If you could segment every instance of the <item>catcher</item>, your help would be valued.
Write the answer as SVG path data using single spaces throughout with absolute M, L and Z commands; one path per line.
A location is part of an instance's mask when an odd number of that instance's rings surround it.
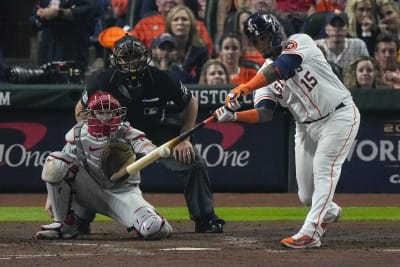
M 88 108 L 84 112 L 85 119 L 74 126 L 66 135 L 66 144 L 62 151 L 52 152 L 47 158 L 43 167 L 42 178 L 46 183 L 48 194 L 46 204 L 46 208 L 54 220 L 52 224 L 42 225 L 41 230 L 35 234 L 37 239 L 69 239 L 77 237 L 78 233 L 73 208 L 80 207 L 110 217 L 134 233 L 134 237 L 142 237 L 146 239 L 162 239 L 170 236 L 172 232 L 172 227 L 155 209 L 152 205 L 145 200 L 139 187 L 140 181 L 140 174 L 128 175 L 113 183 L 110 178 L 135 160 L 135 154 L 147 154 L 155 148 L 154 144 L 146 138 L 144 133 L 131 127 L 129 123 L 124 121 L 126 111 L 115 98 L 108 93 L 95 93 L 89 100 Z M 162 156 L 168 157 L 170 151 L 166 150 Z

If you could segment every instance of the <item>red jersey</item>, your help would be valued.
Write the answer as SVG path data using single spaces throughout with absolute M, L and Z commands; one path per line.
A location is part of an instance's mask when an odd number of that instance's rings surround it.
M 287 12 L 290 11 L 294 11 L 307 12 L 312 5 L 314 5 L 315 1 L 316 0 L 299 0 L 295 1 L 291 0 L 279 0 L 278 2 L 277 0 L 276 10 L 281 11 Z

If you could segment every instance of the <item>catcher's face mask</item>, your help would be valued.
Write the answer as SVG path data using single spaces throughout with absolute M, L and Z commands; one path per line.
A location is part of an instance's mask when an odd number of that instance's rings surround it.
M 130 36 L 125 36 L 117 42 L 112 54 L 110 58 L 110 62 L 112 66 L 116 67 L 120 72 L 125 73 L 135 73 L 137 74 L 143 71 L 147 67 L 151 60 L 151 50 L 146 48 L 144 44 L 138 40 Z
M 126 109 L 120 106 L 120 103 L 113 96 L 108 93 L 95 93 L 91 98 L 88 105 L 87 112 L 87 116 L 88 130 L 91 135 L 98 137 L 102 137 L 107 136 L 111 137 L 112 134 L 115 133 L 122 121 L 123 121 L 126 114 Z

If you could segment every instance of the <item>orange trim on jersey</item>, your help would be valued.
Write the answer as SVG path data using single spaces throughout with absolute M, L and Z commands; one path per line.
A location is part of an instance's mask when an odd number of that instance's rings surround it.
M 320 225 L 321 221 L 321 214 L 328 204 L 328 199 L 330 198 L 331 194 L 334 194 L 333 183 L 333 172 L 335 164 L 338 158 L 342 153 L 343 150 L 348 143 L 353 131 L 356 124 L 357 118 L 356 111 L 354 105 L 353 106 L 353 112 L 354 120 L 349 133 L 344 143 L 332 163 L 330 167 L 330 188 L 329 193 L 323 206 L 318 216 L 317 224 L 316 225 L 313 232 L 312 237 L 316 234 L 318 225 Z
M 249 110 L 238 112 L 236 112 L 236 121 L 244 122 L 249 123 L 258 123 L 259 121 L 259 115 L 257 110 L 255 109 L 251 109 Z

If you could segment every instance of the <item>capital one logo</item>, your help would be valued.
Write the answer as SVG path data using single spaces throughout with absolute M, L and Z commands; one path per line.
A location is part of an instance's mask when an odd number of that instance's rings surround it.
M 239 139 L 243 136 L 244 132 L 244 130 L 242 126 L 236 123 L 224 122 L 226 123 L 216 123 L 208 125 L 207 126 L 206 128 L 211 129 L 218 132 L 222 135 L 222 138 L 220 143 L 221 147 L 225 150 L 228 149 L 236 143 L 237 143 Z
M 244 133 L 244 128 L 240 125 L 236 123 L 224 122 L 226 123 L 215 123 L 207 126 L 207 128 L 213 130 L 221 134 L 221 140 L 218 144 L 200 145 L 196 145 L 201 155 L 205 160 L 209 167 L 215 167 L 219 166 L 226 167 L 242 167 L 247 166 L 249 162 L 250 152 L 246 150 L 242 151 L 232 150 L 228 150 L 240 140 Z
M 400 184 L 400 174 L 395 174 L 389 177 L 389 179 L 390 183 L 393 184 Z
M 41 165 L 48 153 L 42 153 L 41 155 L 39 151 L 31 151 L 32 148 L 37 144 L 46 136 L 47 132 L 47 128 L 43 125 L 38 123 L 24 122 L 9 122 L 7 123 L 0 123 L 0 129 L 6 129 L 22 133 L 24 137 L 22 144 L 13 144 L 7 147 L 5 145 L 0 143 L 0 167 L 6 166 L 10 167 L 29 166 L 32 162 L 35 167 Z

